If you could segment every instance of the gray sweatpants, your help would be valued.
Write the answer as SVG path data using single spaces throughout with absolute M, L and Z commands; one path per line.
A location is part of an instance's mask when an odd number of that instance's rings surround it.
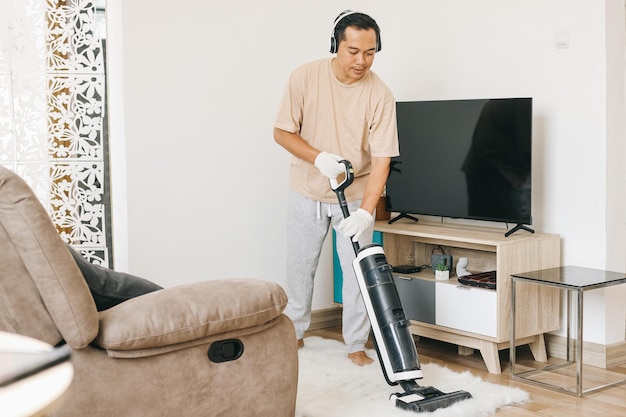
M 339 204 L 319 203 L 290 190 L 288 202 L 287 227 L 287 273 L 285 289 L 288 297 L 288 304 L 284 312 L 294 323 L 297 338 L 302 339 L 310 324 L 314 279 L 323 243 L 331 225 L 336 229 L 343 217 Z M 348 348 L 348 353 L 362 351 L 369 336 L 370 325 L 352 265 L 355 255 L 350 239 L 337 233 L 336 245 L 343 275 L 342 297 L 343 301 L 342 331 L 344 340 Z M 372 243 L 373 224 L 371 230 L 361 235 L 359 243 L 362 246 Z M 348 203 L 350 212 L 356 211 L 360 205 L 360 200 Z

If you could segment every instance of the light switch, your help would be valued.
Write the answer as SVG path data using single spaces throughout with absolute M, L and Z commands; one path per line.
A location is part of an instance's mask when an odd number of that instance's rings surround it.
M 558 49 L 565 49 L 570 47 L 570 35 L 569 31 L 560 31 L 555 33 L 555 47 Z

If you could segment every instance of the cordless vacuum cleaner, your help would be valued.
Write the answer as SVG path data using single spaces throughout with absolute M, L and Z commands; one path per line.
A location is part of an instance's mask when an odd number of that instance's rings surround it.
M 416 347 L 409 329 L 410 324 L 405 316 L 393 278 L 392 267 L 388 264 L 382 246 L 374 244 L 360 248 L 358 242 L 352 242 L 356 257 L 353 263 L 354 270 L 372 327 L 373 339 L 385 378 L 388 384 L 394 386 L 399 384 L 404 392 L 392 394 L 398 408 L 419 412 L 427 412 L 446 407 L 463 400 L 472 398 L 471 394 L 465 391 L 445 393 L 433 387 L 417 385 L 416 380 L 423 377 Z M 343 160 L 346 171 L 344 182 L 340 183 L 331 179 L 330 184 L 338 198 L 344 218 L 349 218 L 349 212 L 344 191 L 353 181 L 354 175 L 351 162 Z

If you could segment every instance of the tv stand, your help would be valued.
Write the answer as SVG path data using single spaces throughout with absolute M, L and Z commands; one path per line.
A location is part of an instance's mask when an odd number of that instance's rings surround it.
M 505 237 L 509 237 L 512 234 L 519 230 L 523 230 L 527 231 L 531 233 L 534 233 L 534 230 L 527 226 L 522 224 L 517 224 L 515 227 L 505 233 Z
M 416 222 L 420 221 L 415 217 L 407 213 L 401 212 L 399 215 L 388 221 L 388 224 L 391 224 L 403 218 L 407 218 L 415 221 Z
M 408 259 L 412 265 L 430 264 L 433 251 L 441 247 L 454 259 L 449 280 L 436 280 L 432 269 L 426 268 L 416 273 L 393 273 L 406 317 L 410 321 L 411 334 L 458 345 L 458 354 L 467 355 L 479 350 L 490 373 L 498 374 L 502 372 L 498 351 L 511 348 L 511 275 L 560 266 L 560 235 L 541 233 L 526 233 L 505 237 L 502 228 L 481 227 L 468 225 L 431 223 L 421 218 L 419 223 L 403 220 L 390 225 L 385 221 L 375 222 L 375 230 L 382 233 L 382 240 L 387 260 L 392 265 L 406 264 Z M 525 285 L 516 287 L 518 302 L 515 311 L 516 317 L 515 344 L 519 346 L 528 344 L 536 361 L 547 362 L 544 334 L 560 329 L 560 296 L 558 288 Z M 457 262 L 462 256 L 468 259 L 467 269 L 472 272 L 496 271 L 496 289 L 489 289 L 462 285 L 453 273 Z

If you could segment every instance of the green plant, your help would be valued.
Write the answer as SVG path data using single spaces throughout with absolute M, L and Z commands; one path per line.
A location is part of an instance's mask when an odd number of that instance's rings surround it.
M 439 271 L 443 271 L 448 270 L 446 262 L 440 261 L 435 265 L 435 269 Z

